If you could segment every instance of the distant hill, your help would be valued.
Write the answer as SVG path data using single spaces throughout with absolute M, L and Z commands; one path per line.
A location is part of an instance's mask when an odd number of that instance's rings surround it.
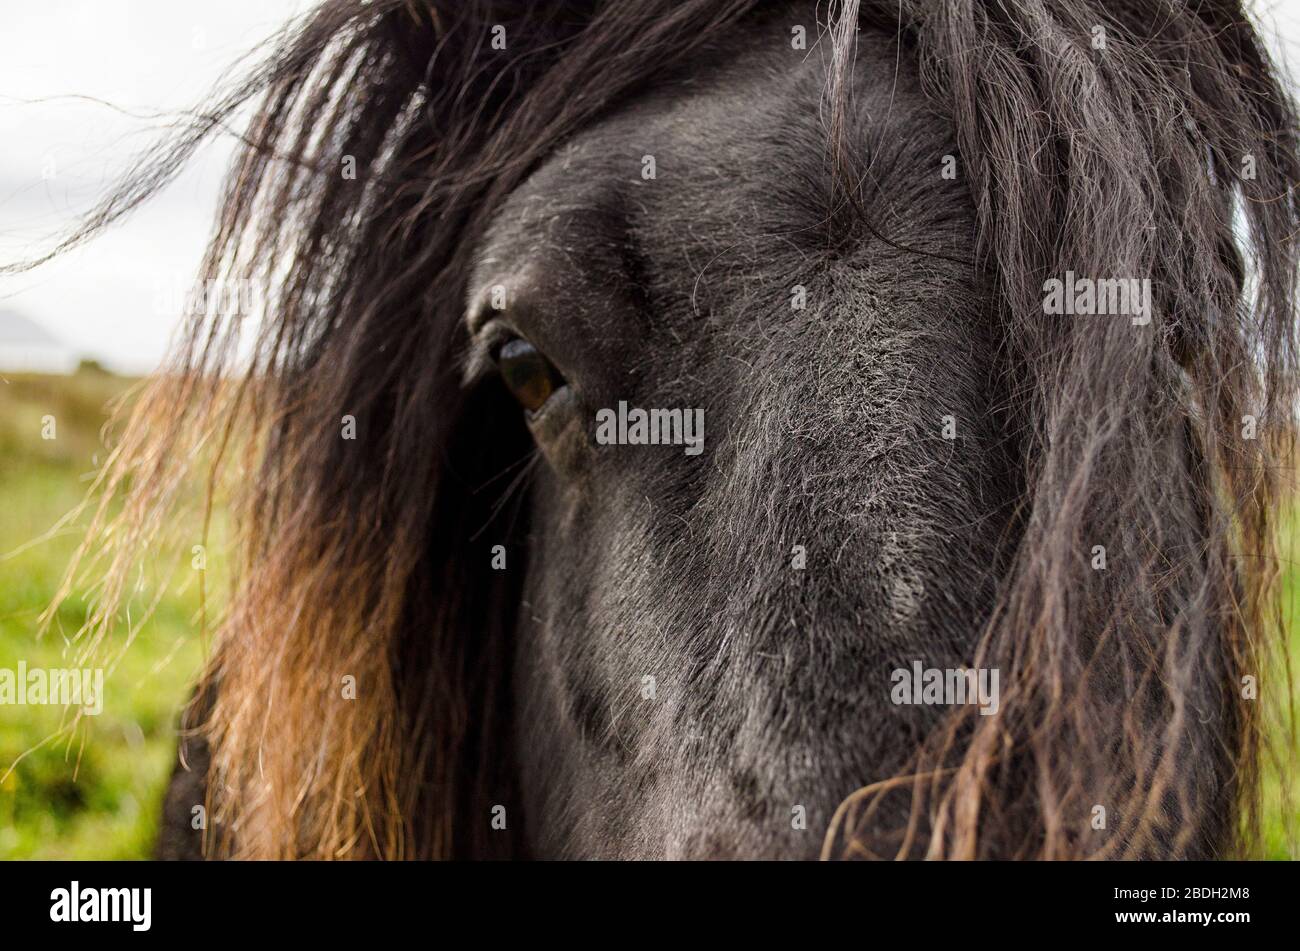
M 138 380 L 89 370 L 82 370 L 71 375 L 0 373 L 0 483 L 16 470 L 38 466 L 66 469 L 70 476 L 94 471 L 106 457 L 102 430 L 109 418 L 110 404 L 129 390 Z M 43 438 L 48 417 L 54 421 L 56 438 Z
M 0 372 L 66 374 L 74 372 L 80 361 L 79 354 L 37 323 L 13 310 L 0 310 Z

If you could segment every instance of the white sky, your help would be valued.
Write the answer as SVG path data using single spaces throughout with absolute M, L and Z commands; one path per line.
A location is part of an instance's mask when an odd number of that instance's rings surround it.
M 0 260 L 10 261 L 32 252 L 42 241 L 68 225 L 129 166 L 132 157 L 160 136 L 165 120 L 126 117 L 107 105 L 69 100 L 38 101 L 60 96 L 90 96 L 137 115 L 185 109 L 201 101 L 228 66 L 290 18 L 312 7 L 311 0 L 44 0 L 33 3 L 8 0 L 0 19 Z M 83 247 L 34 272 L 0 281 L 0 310 L 11 309 L 28 316 L 75 349 L 124 372 L 144 372 L 154 367 L 165 351 L 179 314 L 158 310 L 159 292 L 185 288 L 194 277 L 209 230 L 222 175 L 233 146 L 225 140 L 213 142 L 169 189 L 122 224 Z M 1263 0 L 1254 5 L 1266 27 L 1276 30 L 1276 47 L 1295 73 L 1300 66 L 1300 0 Z
M 47 0 L 31 4 L 8 0 L 0 19 L 0 260 L 23 258 L 71 223 L 129 167 L 132 158 L 164 133 L 168 118 L 132 118 L 113 107 L 141 116 L 182 110 L 200 102 L 233 62 L 311 5 L 310 0 Z M 165 351 L 180 312 L 159 311 L 161 292 L 187 288 L 195 275 L 211 225 L 223 173 L 234 151 L 230 139 L 214 140 L 172 186 L 124 222 L 78 250 L 35 271 L 0 281 L 0 309 L 20 311 L 75 349 L 120 370 L 138 372 L 154 368 Z M 62 96 L 89 96 L 112 105 L 71 100 L 37 101 Z

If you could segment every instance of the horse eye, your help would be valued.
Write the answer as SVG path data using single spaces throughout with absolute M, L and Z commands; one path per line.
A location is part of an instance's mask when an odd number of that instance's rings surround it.
M 565 385 L 565 381 L 553 365 L 528 341 L 518 338 L 512 338 L 505 342 L 497 351 L 494 358 L 501 377 L 507 387 L 521 405 L 530 412 L 536 412 L 546 403 L 554 392 Z

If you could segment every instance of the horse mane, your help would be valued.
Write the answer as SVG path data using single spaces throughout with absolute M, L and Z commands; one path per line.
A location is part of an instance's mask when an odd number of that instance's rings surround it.
M 217 628 L 192 726 L 209 747 L 210 855 L 281 858 L 506 856 L 519 850 L 518 837 L 491 834 L 485 804 L 510 801 L 509 650 L 522 572 L 485 572 L 490 544 L 527 528 L 527 508 L 496 479 L 529 452 L 496 391 L 461 387 L 462 313 L 472 245 L 496 207 L 557 144 L 650 83 L 669 82 L 760 6 L 754 0 L 525 4 L 496 0 L 331 0 L 285 32 L 263 65 L 157 152 L 62 245 L 79 242 L 134 208 L 171 178 L 202 140 L 256 104 L 203 268 L 203 279 L 250 282 L 269 291 L 263 320 L 211 311 L 194 314 L 168 367 L 146 387 L 97 485 L 94 525 L 60 596 L 91 577 L 99 588 L 80 640 L 90 652 L 111 646 L 142 554 L 205 540 L 213 493 L 229 493 L 237 533 L 229 554 L 234 582 Z M 1272 520 L 1288 484 L 1297 383 L 1295 319 L 1297 124 L 1293 106 L 1238 3 L 1074 0 L 848 0 L 832 5 L 815 53 L 830 60 L 826 150 L 848 215 L 871 170 L 851 136 L 849 81 L 858 24 L 897 36 L 901 55 L 915 56 L 935 113 L 953 124 L 976 215 L 975 260 L 1004 339 L 999 411 L 1021 467 L 1012 561 L 970 663 L 1002 670 L 1001 711 L 987 718 L 960 707 L 920 746 L 909 769 L 849 796 L 828 832 L 825 854 L 951 857 L 1130 857 L 1250 853 L 1255 836 L 1266 722 L 1281 715 L 1290 728 Z M 1152 325 L 1044 316 L 1043 282 L 1066 273 L 1152 280 Z M 202 478 L 210 501 L 191 503 L 185 486 Z M 1242 677 L 1259 681 L 1259 701 L 1243 699 Z M 356 699 L 339 703 L 342 678 L 354 677 Z M 490 47 L 495 25 L 506 27 L 507 51 Z M 1107 814 L 1105 831 L 1088 830 L 1097 805 Z M 1243 417 L 1258 420 L 1258 438 L 1242 438 Z M 1106 548 L 1107 569 L 1093 569 L 1093 547 Z M 354 419 L 356 439 L 340 439 L 344 416 Z

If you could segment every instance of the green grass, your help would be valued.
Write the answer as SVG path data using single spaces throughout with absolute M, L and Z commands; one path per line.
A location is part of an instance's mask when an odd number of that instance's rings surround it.
M 1300 505 L 1293 505 L 1286 519 L 1280 546 L 1281 569 L 1280 594 L 1288 643 L 1286 652 L 1289 659 L 1291 681 L 1289 685 L 1291 704 L 1296 716 L 1300 719 Z M 1284 800 L 1282 778 L 1276 765 L 1268 765 L 1262 775 L 1264 813 L 1262 818 L 1263 852 L 1270 859 L 1300 859 L 1295 838 L 1300 832 L 1300 816 L 1294 813 L 1300 801 L 1300 776 L 1290 775 L 1288 785 L 1292 801 L 1289 811 Z M 1271 678 L 1276 684 L 1284 687 L 1286 672 L 1275 672 Z M 1262 682 L 1261 691 L 1272 686 Z M 1295 764 L 1294 758 L 1284 769 Z M 1278 738 L 1279 746 L 1285 738 Z
M 85 718 L 74 735 L 57 736 L 63 715 L 61 706 L 0 706 L 0 858 L 61 858 L 116 859 L 147 857 L 152 847 L 161 798 L 174 758 L 176 721 L 202 657 L 193 622 L 198 607 L 197 584 L 190 583 L 164 599 L 115 667 L 105 672 L 103 713 Z M 0 377 L 0 668 L 15 669 L 20 659 L 30 667 L 74 667 L 79 645 L 68 643 L 85 618 L 86 602 L 75 597 L 63 606 L 45 638 L 35 639 L 39 614 L 49 603 L 79 539 L 77 525 L 45 538 L 51 528 L 81 500 L 105 451 L 99 437 L 108 402 L 125 389 L 129 381 L 101 374 L 81 373 L 72 378 Z M 43 418 L 54 416 L 54 439 L 42 439 Z
M 167 778 L 174 760 L 175 723 L 202 658 L 195 621 L 199 605 L 195 574 L 186 562 L 176 573 L 177 588 L 164 598 L 153 617 L 141 627 L 132 646 L 106 676 L 103 714 L 85 718 L 76 735 L 47 742 L 59 729 L 62 709 L 48 706 L 0 706 L 0 818 L 0 858 L 135 859 L 149 856 Z M 61 608 L 47 637 L 36 641 L 37 617 L 50 602 L 80 535 L 75 524 L 48 538 L 49 529 L 80 501 L 105 451 L 100 436 L 109 401 L 127 388 L 129 380 L 86 371 L 69 378 L 0 376 L 0 668 L 73 666 L 78 645 L 67 643 L 85 618 L 86 602 L 75 597 Z M 1283 592 L 1293 669 L 1300 671 L 1300 521 L 1292 520 L 1283 554 Z M 1270 858 L 1294 858 L 1282 811 L 1279 776 L 1274 771 L 1265 776 L 1265 846 Z M 44 417 L 54 416 L 56 439 L 41 439 Z M 1270 689 L 1269 677 L 1261 677 L 1261 690 Z

